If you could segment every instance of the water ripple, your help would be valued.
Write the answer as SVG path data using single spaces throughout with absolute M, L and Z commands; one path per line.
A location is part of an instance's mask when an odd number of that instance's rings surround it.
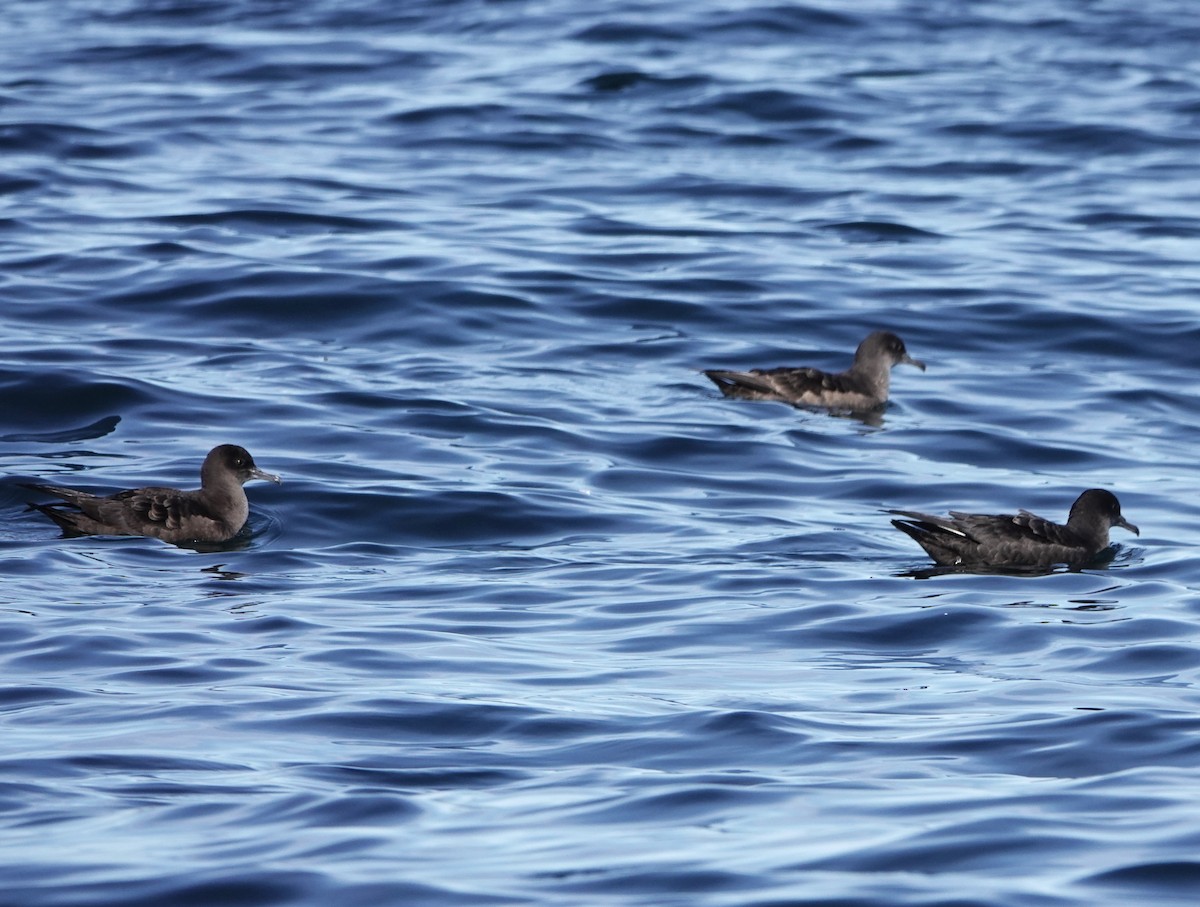
M 848 12 L 817 4 L 443 3 L 76 2 L 60 8 L 16 4 L 0 27 L 3 274 L 0 601 L 2 901 L 17 904 L 686 904 L 690 906 L 961 903 L 999 907 L 1188 902 L 1195 878 L 1198 653 L 1196 283 L 1194 14 L 1189 4 L 864 5 Z M 204 450 L 240 442 L 286 484 L 249 486 L 249 531 L 229 546 L 180 548 L 141 538 L 66 539 L 25 501 L 31 479 L 111 491 L 149 482 L 191 488 Z M 1034 511 L 1059 520 L 1086 487 L 1112 488 L 1142 532 L 1096 569 L 1029 574 L 940 572 L 887 521 L 886 509 Z M 720 398 L 700 370 L 792 364 L 844 369 L 864 334 L 895 329 L 929 371 L 896 370 L 887 409 L 858 420 Z

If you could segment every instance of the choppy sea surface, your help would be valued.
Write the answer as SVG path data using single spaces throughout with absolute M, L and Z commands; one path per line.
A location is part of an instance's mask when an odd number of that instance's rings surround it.
M 1200 21 L 1188 0 L 753 2 L 70 0 L 6 5 L 0 36 L 0 905 L 56 905 L 684 905 L 694 907 L 1195 904 L 1200 886 L 1200 178 Z M 249 533 L 213 551 L 132 538 L 62 538 L 18 483 L 39 480 L 109 491 L 146 483 L 194 487 L 204 453 L 223 442 L 244 444 L 284 485 L 251 484 Z M 1085 487 L 1113 489 L 1141 537 L 1116 531 L 1108 567 L 1038 576 L 921 573 L 929 559 L 890 525 L 883 509 L 1034 511 L 1058 520 Z M 721 398 L 699 369 L 806 364 L 843 369 L 865 333 L 892 328 L 930 369 L 896 368 L 888 410 L 860 420 Z

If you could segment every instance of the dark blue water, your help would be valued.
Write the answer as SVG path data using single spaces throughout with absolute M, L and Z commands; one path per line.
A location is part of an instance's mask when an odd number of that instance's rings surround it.
M 0 903 L 6 905 L 687 905 L 964 905 L 996 907 L 1194 903 L 1200 880 L 1200 469 L 1200 77 L 1196 7 L 1186 0 L 824 4 L 334 1 L 77 0 L 7 6 L 0 24 L 0 511 Z M 128 538 L 61 539 L 16 483 L 34 478 L 110 490 L 148 482 L 192 487 L 204 452 L 222 442 L 244 444 L 284 485 L 251 484 L 251 536 L 211 552 Z M 1112 488 L 1142 537 L 1122 533 L 1110 568 L 1040 576 L 911 576 L 929 561 L 880 510 L 1032 510 L 1059 520 L 1083 488 Z M 697 369 L 804 364 L 843 368 L 861 337 L 891 327 L 930 370 L 896 369 L 890 409 L 867 422 L 721 399 Z

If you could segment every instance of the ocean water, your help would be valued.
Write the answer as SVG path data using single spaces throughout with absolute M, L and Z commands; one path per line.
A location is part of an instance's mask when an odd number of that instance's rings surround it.
M 1200 885 L 1200 361 L 1200 23 L 1185 0 L 807 3 L 313 0 L 69 0 L 9 5 L 0 21 L 0 512 L 0 904 L 7 905 L 514 905 L 1047 907 L 1195 903 Z M 252 484 L 249 535 L 211 551 L 127 538 L 61 538 L 18 483 L 37 479 L 107 490 L 151 483 L 192 487 L 209 447 L 242 443 L 283 485 Z M 924 552 L 890 526 L 884 509 L 1034 511 L 1058 520 L 1087 487 L 1112 488 L 1141 537 L 1119 532 L 1109 567 L 1039 576 L 924 574 Z M 698 370 L 791 364 L 843 368 L 861 337 L 880 326 L 897 331 L 929 371 L 896 368 L 888 410 L 865 420 L 722 399 Z

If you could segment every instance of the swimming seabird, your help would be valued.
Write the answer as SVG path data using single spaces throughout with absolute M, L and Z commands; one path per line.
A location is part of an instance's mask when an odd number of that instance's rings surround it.
M 794 405 L 824 408 L 838 411 L 861 412 L 878 408 L 887 402 L 891 368 L 897 364 L 910 364 L 924 371 L 926 367 L 924 363 L 909 356 L 904 343 L 896 334 L 886 331 L 876 331 L 867 336 L 857 348 L 854 361 L 849 369 L 840 373 L 830 373 L 811 367 L 783 367 L 742 372 L 722 370 L 707 370 L 703 373 L 712 380 L 726 397 L 786 402 Z
M 941 566 L 1029 567 L 1062 564 L 1077 567 L 1093 562 L 1100 553 L 1109 547 L 1109 528 L 1117 525 L 1140 536 L 1139 528 L 1123 518 L 1117 497 L 1104 489 L 1091 489 L 1083 492 L 1072 505 L 1066 525 L 1060 525 L 1021 509 L 1017 514 L 986 515 L 950 511 L 949 518 L 910 511 L 892 510 L 887 512 L 905 518 L 892 520 L 893 525 L 913 538 Z
M 163 487 L 142 487 L 103 497 L 72 488 L 43 484 L 25 484 L 28 488 L 61 498 L 63 503 L 42 504 L 30 503 L 31 507 L 45 514 L 61 527 L 65 536 L 94 535 L 146 536 L 172 543 L 227 541 L 239 533 L 246 523 L 250 509 L 242 484 L 254 478 L 280 483 L 280 477 L 260 470 L 247 450 L 237 445 L 223 444 L 210 451 L 201 468 L 201 486 L 199 490 L 185 491 Z

